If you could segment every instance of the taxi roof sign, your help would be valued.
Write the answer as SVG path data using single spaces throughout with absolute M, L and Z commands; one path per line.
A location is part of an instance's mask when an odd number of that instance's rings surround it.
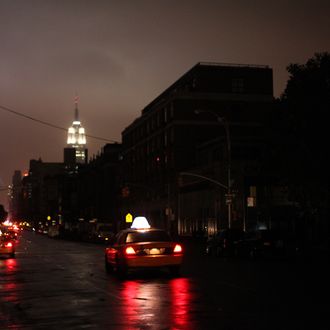
M 147 219 L 146 218 L 142 216 L 137 216 L 139 217 L 135 217 L 131 226 L 132 229 L 146 229 L 150 228 L 150 226 Z

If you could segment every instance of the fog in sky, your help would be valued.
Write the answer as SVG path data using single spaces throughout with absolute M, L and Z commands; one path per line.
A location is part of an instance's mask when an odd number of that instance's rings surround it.
M 274 96 L 278 97 L 283 92 L 288 76 L 285 68 L 291 63 L 304 63 L 317 52 L 330 51 L 330 0 L 299 1 L 207 0 L 196 1 L 192 0 L 106 0 L 0 0 L 0 105 L 39 120 L 49 122 L 57 126 L 68 128 L 73 122 L 75 93 L 79 95 L 80 119 L 88 134 L 121 142 L 121 132 L 137 117 L 141 115 L 141 110 L 171 84 L 198 62 L 212 62 L 268 65 L 273 68 L 274 84 Z M 16 115 L 0 108 L 0 187 L 10 184 L 14 170 L 28 170 L 30 159 L 41 159 L 46 162 L 63 162 L 63 149 L 66 145 L 66 132 Z M 88 138 L 88 147 L 90 157 L 100 151 L 106 142 Z M 6 191 L 0 191 L 0 204 L 6 204 Z

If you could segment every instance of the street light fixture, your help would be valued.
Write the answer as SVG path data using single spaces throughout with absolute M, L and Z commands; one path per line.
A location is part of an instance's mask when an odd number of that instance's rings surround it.
M 194 110 L 195 114 L 205 113 L 209 113 L 216 117 L 218 123 L 223 125 L 225 129 L 226 136 L 227 150 L 227 187 L 226 202 L 228 209 L 228 228 L 231 228 L 231 215 L 232 211 L 231 207 L 232 203 L 232 199 L 231 178 L 231 144 L 229 128 L 229 124 L 227 120 L 223 117 L 220 116 L 216 113 L 212 111 L 208 110 Z

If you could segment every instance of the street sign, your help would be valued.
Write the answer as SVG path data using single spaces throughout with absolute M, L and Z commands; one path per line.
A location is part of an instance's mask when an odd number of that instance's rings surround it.
M 234 194 L 225 194 L 225 199 L 226 205 L 228 205 L 232 204 L 233 200 Z
M 226 201 L 226 205 L 228 205 L 232 204 L 232 197 L 228 198 L 227 196 Z
M 128 223 L 132 223 L 133 222 L 133 218 L 132 214 L 128 213 L 125 218 L 127 224 Z
M 123 187 L 121 191 L 122 197 L 127 198 L 125 197 L 129 197 L 130 193 L 129 187 L 125 186 L 126 187 Z

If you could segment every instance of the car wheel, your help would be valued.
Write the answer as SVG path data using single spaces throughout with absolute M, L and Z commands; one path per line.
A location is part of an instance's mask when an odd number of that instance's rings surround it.
M 170 275 L 174 277 L 176 277 L 180 275 L 180 266 L 170 266 L 169 269 Z
M 219 246 L 215 248 L 215 254 L 218 258 L 219 257 L 223 256 L 223 249 Z
M 117 274 L 119 278 L 125 278 L 127 276 L 128 272 L 128 271 L 127 267 L 120 265 L 121 266 L 117 266 Z
M 256 251 L 253 249 L 252 248 L 249 252 L 249 257 L 251 260 L 255 260 L 256 258 Z
M 125 278 L 127 276 L 128 270 L 127 266 L 119 262 L 118 258 L 116 258 L 116 272 L 119 278 Z
M 113 268 L 108 261 L 105 255 L 105 269 L 107 273 L 111 273 L 113 272 Z

